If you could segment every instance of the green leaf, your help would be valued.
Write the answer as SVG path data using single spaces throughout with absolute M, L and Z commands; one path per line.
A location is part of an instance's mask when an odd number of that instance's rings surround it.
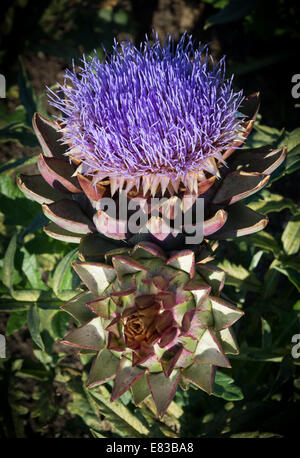
M 283 437 L 282 435 L 275 433 L 266 432 L 254 431 L 249 431 L 251 432 L 246 432 L 238 433 L 230 435 L 230 438 L 247 438 L 245 439 L 254 438 L 270 438 L 275 437 L 280 438 L 278 437 Z
M 53 291 L 58 297 L 63 289 L 67 289 L 68 287 L 72 286 L 72 276 L 71 265 L 77 255 L 78 250 L 79 249 L 75 248 L 66 255 L 58 264 L 54 272 L 52 284 Z
M 213 7 L 216 8 L 223 8 L 228 4 L 230 0 L 201 0 L 205 3 L 212 4 Z
M 11 313 L 17 311 L 26 311 L 30 308 L 32 304 L 28 302 L 18 302 L 14 300 L 10 297 L 5 299 L 1 298 L 0 301 L 0 312 L 6 312 Z
M 14 112 L 9 113 L 5 105 L 1 103 L 0 108 L 0 129 L 1 129 L 9 125 L 16 123 L 25 123 L 26 121 L 26 112 L 24 106 L 20 105 L 15 108 Z
M 275 254 L 279 252 L 280 251 L 280 247 L 275 238 L 270 234 L 264 231 L 259 232 L 251 235 L 247 238 L 249 242 L 249 244 L 262 249 L 266 251 L 269 251 Z
M 300 169 L 300 148 L 298 145 L 295 149 L 294 154 L 292 155 L 288 154 L 286 162 L 285 174 L 290 174 L 295 172 Z
M 67 313 L 60 311 L 58 311 L 54 316 L 51 322 L 51 325 L 54 336 L 58 339 L 62 339 L 65 335 L 70 322 L 70 317 Z
M 90 428 L 96 431 L 101 433 L 102 426 L 99 417 L 98 413 L 97 408 L 94 403 L 90 394 L 86 390 L 82 381 L 77 379 L 73 377 L 68 383 L 68 388 L 72 393 L 72 401 L 68 403 L 67 407 L 71 414 L 80 416 L 85 424 Z
M 167 410 L 167 414 L 172 416 L 177 419 L 179 419 L 183 414 L 184 413 L 181 407 L 173 401 L 172 401 Z
M 99 432 L 91 428 L 90 427 L 90 431 L 93 437 L 96 438 L 107 438 L 107 436 L 105 436 Z
M 3 195 L 11 199 L 19 198 L 23 198 L 26 203 L 26 201 L 24 195 L 19 189 L 13 181 L 9 175 L 3 174 L 0 178 L 0 191 L 1 195 Z
M 137 438 L 148 436 L 149 431 L 137 417 L 131 413 L 129 409 L 122 404 L 120 400 L 117 400 L 112 403 L 110 401 L 110 394 L 104 386 L 102 386 L 96 390 L 91 390 L 90 392 L 94 401 L 95 401 L 101 412 L 105 417 L 109 421 L 113 424 L 115 430 L 124 437 Z
M 10 177 L 6 174 L 0 174 L 0 211 L 4 216 L 4 222 L 6 225 L 27 226 L 36 215 L 40 213 L 40 207 L 37 203 L 27 199 Z
M 295 304 L 293 308 L 293 310 L 300 311 L 300 300 L 298 300 Z
M 45 369 L 27 368 L 22 368 L 22 369 L 16 372 L 16 376 L 22 378 L 32 378 L 43 382 L 48 380 L 49 378 L 49 373 L 50 372 Z
M 214 15 L 208 18 L 205 24 L 204 29 L 206 29 L 214 25 L 227 23 L 231 22 L 236 21 L 250 14 L 259 4 L 262 0 L 230 0 L 229 4 L 222 9 Z
M 262 329 L 262 347 L 264 351 L 270 351 L 272 348 L 272 335 L 271 328 L 269 324 L 265 319 L 261 317 Z
M 39 383 L 39 391 L 36 393 L 34 393 L 34 398 L 36 402 L 30 414 L 31 418 L 39 418 L 39 424 L 42 426 L 49 424 L 54 417 L 57 413 L 58 409 L 57 405 L 48 401 L 51 399 L 52 391 L 52 387 L 51 383 Z
M 27 125 L 32 126 L 32 120 L 33 114 L 37 111 L 36 102 L 36 98 L 33 90 L 30 83 L 26 72 L 23 64 L 21 58 L 19 58 L 19 68 L 18 81 L 20 98 L 22 103 L 26 110 Z
M 39 300 L 39 308 L 49 310 L 57 310 L 61 307 L 62 301 L 50 295 L 46 295 L 46 297 L 42 294 L 36 294 L 37 299 L 34 297 L 30 297 L 30 301 L 27 297 L 31 293 L 30 290 L 18 290 L 19 296 L 17 295 L 18 300 L 11 297 L 12 296 L 4 295 L 0 298 L 0 312 L 11 312 L 15 311 L 28 310 L 32 306 L 32 302 L 36 302 L 36 300 Z M 21 300 L 23 295 L 27 298 L 26 300 Z M 37 291 L 37 293 L 41 293 L 41 291 Z
M 52 292 L 46 291 L 29 289 L 17 290 L 13 290 L 12 288 L 11 293 L 12 297 L 17 300 L 20 301 L 27 302 L 25 301 L 31 302 L 35 302 L 39 300 L 52 301 L 53 303 L 53 297 L 51 293 Z
M 286 268 L 282 265 L 280 263 L 274 265 L 274 268 L 283 274 L 288 277 L 289 281 L 296 287 L 299 292 L 300 292 L 300 273 L 297 271 L 290 268 Z
M 0 143 L 7 142 L 15 142 L 22 146 L 26 146 L 33 147 L 37 146 L 37 140 L 30 127 L 23 123 L 14 123 L 0 129 Z
M 285 255 L 281 255 L 278 260 L 284 267 L 290 268 L 300 272 L 300 257 L 297 255 L 288 255 L 290 256 Z
M 26 290 L 16 290 L 13 288 L 14 266 L 14 260 L 17 244 L 17 232 L 12 238 L 7 249 L 5 253 L 3 264 L 2 273 L 2 280 L 3 284 L 7 287 L 12 297 L 18 301 L 29 302 L 35 302 L 40 299 L 47 301 L 54 301 L 51 293 L 40 289 Z
M 273 261 L 268 270 L 264 278 L 263 297 L 264 299 L 272 296 L 276 293 L 278 282 L 280 275 L 278 271 L 276 270 L 274 266 L 277 261 L 276 259 L 275 261 Z
M 255 254 L 252 259 L 249 267 L 249 271 L 251 271 L 255 269 L 258 265 L 265 251 L 261 250 L 256 253 Z
M 297 214 L 290 219 L 283 233 L 281 238 L 285 252 L 290 255 L 295 254 L 299 251 L 300 245 L 300 214 Z
M 40 321 L 38 308 L 36 304 L 35 304 L 28 310 L 27 314 L 27 318 L 28 326 L 32 339 L 41 350 L 45 350 L 44 344 L 41 337 L 40 332 Z
M 12 282 L 14 269 L 14 258 L 16 250 L 17 244 L 17 233 L 15 233 L 11 239 L 7 249 L 5 253 L 3 264 L 2 275 L 2 281 L 5 286 L 10 290 L 11 290 L 13 286 Z
M 46 117 L 48 116 L 47 110 L 45 108 L 44 102 L 46 95 L 46 93 L 42 93 L 38 95 L 36 99 L 36 111 Z M 58 89 L 58 85 L 56 84 L 49 89 L 57 88 L 55 89 Z
M 25 311 L 21 311 L 17 312 L 12 312 L 9 317 L 7 322 L 6 329 L 6 336 L 8 336 L 14 333 L 20 329 L 27 321 L 27 312 Z
M 289 157 L 290 156 L 296 154 L 295 152 L 295 148 L 300 145 L 300 128 L 296 128 L 291 132 L 290 133 L 288 137 L 288 142 L 287 146 L 289 154 L 288 152 Z
M 261 282 L 257 278 L 253 272 L 250 272 L 241 265 L 237 265 L 230 262 L 230 261 L 226 259 L 218 264 L 218 267 L 225 271 L 226 275 L 226 284 L 233 286 L 240 289 L 244 288 L 250 291 L 260 291 L 261 287 Z
M 24 230 L 22 233 L 22 238 L 24 239 L 25 236 L 29 234 L 34 233 L 38 230 L 44 227 L 48 222 L 49 221 L 41 211 L 39 214 L 35 216 Z
M 38 267 L 37 260 L 35 255 L 28 252 L 24 246 L 19 250 L 24 254 L 24 256 L 22 264 L 22 270 L 27 278 L 31 285 L 33 289 L 47 290 L 47 286 L 45 284 L 42 280 L 41 274 L 38 269 Z
M 256 122 L 254 129 L 250 136 L 247 139 L 245 145 L 246 148 L 256 148 L 264 146 L 267 144 L 269 144 L 275 147 L 283 146 L 286 142 L 285 141 L 285 130 L 283 129 L 280 131 L 276 128 L 260 124 Z
M 292 360 L 291 355 L 286 355 L 281 362 L 276 377 L 273 381 L 272 385 L 271 385 L 268 397 L 272 394 L 276 392 L 279 388 L 282 385 L 288 380 L 293 377 L 294 369 Z
M 9 171 L 11 172 L 15 172 L 22 167 L 22 168 L 26 165 L 36 164 L 38 158 L 38 154 L 34 156 L 30 157 L 25 157 L 18 159 L 12 159 L 4 164 L 0 167 L 0 174 L 2 174 Z
M 246 346 L 243 350 L 241 346 L 240 351 L 241 349 L 240 354 L 236 355 L 232 355 L 232 359 L 242 360 L 247 361 L 256 361 L 275 362 L 279 363 L 282 361 L 283 357 L 284 356 L 273 353 L 268 353 L 264 350 L 260 348 L 252 347 L 248 347 Z
M 258 200 L 250 202 L 248 205 L 252 210 L 256 211 L 265 215 L 272 212 L 279 212 L 284 209 L 288 208 L 292 213 L 296 211 L 296 206 L 293 201 L 282 196 L 277 194 L 273 194 L 266 190 L 265 190 L 258 195 Z
M 224 399 L 228 401 L 236 401 L 241 400 L 244 398 L 243 394 L 241 390 L 238 386 L 234 384 L 234 380 L 226 374 L 217 370 L 215 378 L 214 388 L 213 395 Z
M 287 148 L 288 152 L 285 166 L 285 170 L 284 172 L 285 174 L 289 174 L 293 173 L 299 169 L 300 167 L 300 128 L 297 128 L 290 133 L 288 134 L 286 144 L 287 142 Z
M 162 437 L 178 438 L 181 436 L 176 432 L 180 430 L 180 423 L 177 417 L 169 412 L 173 410 L 172 405 L 176 403 L 172 402 L 163 418 L 162 417 L 158 423 L 157 418 L 157 410 L 153 400 L 151 397 L 148 397 L 135 412 L 137 417 L 144 423 L 147 428 L 150 427 L 149 434 L 146 436 L 150 438 L 153 437 L 157 438 Z M 182 415 L 181 409 L 179 408 L 181 412 Z

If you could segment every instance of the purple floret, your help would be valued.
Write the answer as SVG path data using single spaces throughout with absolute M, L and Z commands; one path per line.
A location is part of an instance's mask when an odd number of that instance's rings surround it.
M 83 59 L 83 65 L 79 73 L 66 70 L 64 85 L 60 86 L 60 95 L 52 93 L 52 104 L 61 110 L 65 127 L 64 133 L 66 141 L 73 147 L 71 155 L 84 163 L 84 171 L 85 175 L 106 174 L 112 176 L 123 176 L 127 178 L 151 174 L 175 178 L 191 172 L 197 173 L 202 169 L 201 162 L 210 157 L 216 157 L 233 143 L 237 136 L 243 120 L 237 111 L 243 99 L 242 92 L 233 92 L 232 79 L 225 79 L 225 57 L 215 66 L 205 46 L 195 47 L 190 36 L 184 35 L 176 46 L 170 35 L 162 46 L 156 36 L 153 45 L 147 40 L 138 48 L 128 41 L 115 44 L 111 55 L 102 62 L 96 54 L 88 60 Z

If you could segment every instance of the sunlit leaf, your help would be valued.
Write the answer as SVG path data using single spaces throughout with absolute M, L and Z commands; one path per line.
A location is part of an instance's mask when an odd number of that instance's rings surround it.
M 19 311 L 17 312 L 12 312 L 9 317 L 6 326 L 6 336 L 8 336 L 14 333 L 20 329 L 27 321 L 27 315 L 26 311 Z
M 27 317 L 28 327 L 33 340 L 36 344 L 41 350 L 44 350 L 45 348 L 43 341 L 40 334 L 40 321 L 38 308 L 36 304 L 35 304 L 28 310 L 27 315 Z
M 289 256 L 298 252 L 300 248 L 300 214 L 297 214 L 290 219 L 281 237 L 284 249 Z
M 234 384 L 234 380 L 226 374 L 218 370 L 216 373 L 213 395 L 224 399 L 228 401 L 236 401 L 240 400 L 244 398 L 243 394 L 241 390 L 238 386 Z
M 110 394 L 105 387 L 101 386 L 98 390 L 92 390 L 91 393 L 92 397 L 98 406 L 102 414 L 105 415 L 106 419 L 112 422 L 116 431 L 122 434 L 123 437 L 139 438 L 140 437 L 147 436 L 148 432 L 147 428 L 131 413 L 129 409 L 122 404 L 120 400 L 114 401 L 112 404 L 110 401 Z

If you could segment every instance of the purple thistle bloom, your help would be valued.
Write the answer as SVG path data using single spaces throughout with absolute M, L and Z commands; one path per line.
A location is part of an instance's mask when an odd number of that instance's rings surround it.
M 96 55 L 86 62 L 85 57 L 79 74 L 66 70 L 64 85 L 59 86 L 65 98 L 53 93 L 52 104 L 64 114 L 62 131 L 66 142 L 70 147 L 68 154 L 73 158 L 81 161 L 81 173 L 94 177 L 94 183 L 108 176 L 129 179 L 152 176 L 185 182 L 187 175 L 199 178 L 205 169 L 216 175 L 217 169 L 212 158 L 224 162 L 221 153 L 232 146 L 239 136 L 243 119 L 238 110 L 243 99 L 242 92 L 233 92 L 231 79 L 225 79 L 225 57 L 215 66 L 206 46 L 195 48 L 191 37 L 184 34 L 177 46 L 169 35 L 163 47 L 156 36 L 152 46 L 147 39 L 139 49 L 129 42 L 115 43 L 112 54 L 102 63 Z

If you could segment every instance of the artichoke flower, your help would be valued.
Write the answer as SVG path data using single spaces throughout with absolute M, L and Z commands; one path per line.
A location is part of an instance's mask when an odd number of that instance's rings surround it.
M 153 398 L 159 418 L 163 416 L 174 396 L 179 384 L 185 391 L 191 385 L 212 394 L 216 367 L 231 368 L 226 354 L 238 354 L 238 348 L 231 327 L 244 313 L 219 297 L 224 284 L 224 272 L 212 265 L 201 262 L 195 262 L 195 253 L 191 250 L 181 250 L 168 255 L 158 246 L 150 242 L 141 242 L 133 248 L 109 251 L 105 254 L 101 262 L 87 261 L 74 263 L 73 267 L 86 287 L 80 294 L 67 303 L 62 308 L 82 324 L 64 338 L 63 343 L 81 349 L 97 352 L 86 385 L 91 388 L 114 379 L 111 401 L 116 401 L 127 389 L 131 391 L 134 402 L 138 405 L 149 396 Z
M 65 81 L 57 93 L 51 93 L 52 104 L 61 110 L 64 117 L 51 121 L 38 114 L 34 115 L 33 126 L 43 151 L 38 160 L 39 174 L 31 176 L 19 175 L 18 185 L 27 196 L 42 204 L 43 211 L 52 222 L 44 228 L 47 234 L 61 240 L 77 243 L 87 234 L 96 233 L 134 245 L 141 240 L 152 241 L 168 251 L 186 246 L 186 233 L 200 226 L 204 237 L 216 240 L 249 234 L 265 228 L 267 218 L 253 211 L 239 201 L 261 189 L 268 182 L 270 175 L 285 159 L 286 148 L 271 149 L 270 145 L 256 149 L 241 149 L 253 126 L 258 111 L 259 94 L 243 97 L 242 92 L 234 92 L 232 79 L 225 78 L 225 58 L 215 65 L 206 47 L 195 47 L 191 37 L 184 35 L 177 45 L 170 36 L 162 46 L 156 36 L 152 45 L 147 40 L 138 48 L 129 42 L 116 43 L 111 54 L 103 62 L 96 56 L 84 61 L 79 73 L 66 70 Z M 135 232 L 127 223 L 134 209 L 139 209 L 140 225 Z M 191 214 L 190 228 L 176 222 L 176 214 Z M 194 208 L 199 197 L 204 203 L 204 214 L 200 216 Z M 106 208 L 107 199 L 114 199 L 115 211 Z M 130 209 L 124 216 L 124 208 Z M 153 198 L 159 202 L 153 205 Z
M 205 46 L 195 46 L 191 38 L 185 34 L 177 44 L 168 36 L 163 46 L 156 36 L 152 45 L 147 38 L 138 48 L 129 42 L 115 43 L 111 54 L 102 62 L 96 54 L 88 60 L 84 58 L 79 72 L 66 70 L 64 83 L 55 94 L 51 90 L 50 101 L 63 115 L 53 122 L 36 113 L 33 119 L 33 126 L 43 151 L 38 158 L 39 174 L 18 176 L 18 186 L 30 198 L 42 204 L 43 212 L 51 221 L 44 229 L 49 236 L 68 242 L 79 243 L 79 261 L 72 265 L 84 284 L 82 292 L 62 307 L 78 321 L 80 326 L 67 335 L 63 342 L 78 349 L 96 353 L 87 383 L 91 388 L 113 379 L 112 402 L 129 389 L 137 406 L 151 396 L 160 417 L 164 415 L 178 387 L 185 389 L 192 385 L 212 395 L 216 367 L 231 367 L 227 354 L 238 354 L 238 348 L 231 327 L 244 313 L 221 297 L 225 273 L 210 263 L 217 240 L 250 234 L 263 229 L 268 219 L 239 202 L 267 185 L 271 173 L 285 160 L 286 148 L 273 149 L 269 145 L 256 149 L 241 149 L 252 129 L 259 107 L 259 94 L 253 94 L 247 97 L 233 89 L 233 80 L 225 77 L 225 57 L 215 64 Z M 187 235 L 200 228 L 205 242 L 188 245 Z M 179 212 L 190 217 L 189 225 L 178 222 Z M 134 215 L 138 229 L 134 231 L 129 222 Z M 201 215 L 197 207 L 199 200 L 203 203 Z

